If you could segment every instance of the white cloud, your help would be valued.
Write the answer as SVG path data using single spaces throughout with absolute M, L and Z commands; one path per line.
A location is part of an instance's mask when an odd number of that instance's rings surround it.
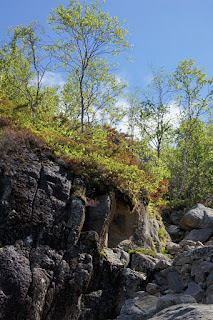
M 143 80 L 146 86 L 148 85 L 153 81 L 154 77 L 152 73 L 150 71 L 150 73 L 145 76 L 144 76 Z
M 180 115 L 181 111 L 180 106 L 176 103 L 178 102 L 173 101 L 170 101 L 168 107 L 169 105 L 169 112 L 166 117 L 166 119 L 170 120 L 175 128 L 177 128 L 179 124 Z
M 62 73 L 54 72 L 46 72 L 42 80 L 42 84 L 46 86 L 60 86 L 62 87 L 65 83 L 65 81 L 61 74 Z

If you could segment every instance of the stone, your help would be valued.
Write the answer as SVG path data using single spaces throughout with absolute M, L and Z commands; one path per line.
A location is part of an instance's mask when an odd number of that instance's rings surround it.
M 182 275 L 183 273 L 183 275 L 188 272 L 192 273 L 191 272 L 192 264 L 186 263 L 187 264 L 183 264 L 180 270 L 180 274 Z
M 116 310 L 117 314 L 119 314 L 122 307 L 127 299 L 129 299 L 135 297 L 134 295 L 135 293 L 137 297 L 139 290 L 140 292 L 145 289 L 147 282 L 147 278 L 145 274 L 134 271 L 129 268 L 125 268 L 121 271 L 119 279 L 120 278 L 118 285 L 117 283 L 117 292 L 115 297 L 116 301 Z M 143 296 L 147 294 L 146 292 L 143 292 L 138 295 L 142 296 Z
M 195 246 L 194 247 L 196 246 L 196 242 L 188 239 L 184 239 L 180 241 L 179 244 L 181 248 L 182 246 L 182 248 L 186 246 L 193 246 L 191 247 Z
M 122 266 L 126 267 L 128 265 L 129 261 L 129 254 L 126 252 L 120 249 L 116 248 L 112 250 L 113 249 L 107 248 L 105 248 L 101 251 L 103 251 L 106 258 L 111 264 L 118 266 Z
M 213 269 L 209 274 L 206 279 L 206 283 L 207 287 L 208 287 L 212 285 L 213 285 Z
M 132 269 L 128 268 L 124 268 L 121 273 L 122 281 L 123 286 L 127 288 L 129 289 L 127 290 L 134 292 L 138 291 L 144 287 L 145 286 L 145 282 L 147 278 L 145 274 L 134 271 Z
M 197 242 L 195 241 L 205 242 L 212 236 L 213 232 L 213 228 L 206 228 L 202 229 L 194 229 L 189 232 L 184 238 L 186 240 L 191 240 Z
M 180 279 L 179 273 L 175 271 L 171 271 L 173 272 L 169 272 L 167 276 L 168 284 L 168 288 L 172 290 L 175 293 L 180 293 L 182 290 Z
M 130 204 L 124 202 L 117 198 L 116 203 L 116 209 L 108 231 L 108 247 L 113 248 L 119 246 L 125 240 L 130 240 L 134 247 L 144 247 L 148 249 L 154 249 L 151 234 L 152 227 L 147 207 L 145 207 L 143 203 L 140 201 L 134 211 L 134 214 L 131 214 L 131 209 Z
M 170 215 L 170 219 L 172 224 L 176 225 L 180 225 L 179 224 L 183 216 L 183 212 L 180 210 L 176 211 L 172 211 Z
M 137 297 L 133 298 L 135 299 L 130 299 L 126 301 L 121 310 L 120 315 L 115 319 L 120 320 L 143 320 L 147 319 L 152 316 L 153 316 L 156 311 L 157 303 L 159 298 L 158 298 L 154 296 L 147 295 L 139 298 Z
M 205 207 L 205 206 L 201 204 L 198 204 L 195 206 L 184 215 L 180 222 L 180 228 L 186 230 L 198 229 L 209 228 L 213 228 L 213 209 Z
M 134 251 L 131 255 L 130 264 L 131 269 L 142 272 L 148 275 L 149 275 L 153 272 L 158 261 L 158 260 L 153 258 L 153 257 L 142 254 L 135 252 Z
M 123 243 L 128 248 L 144 247 L 154 249 L 153 238 L 156 242 L 158 250 L 162 249 L 158 238 L 158 221 L 150 218 L 146 202 L 141 201 L 132 215 L 133 203 L 123 194 L 115 190 L 114 193 L 105 193 L 96 186 L 86 185 L 81 176 L 74 174 L 71 165 L 55 156 L 50 150 L 46 150 L 39 142 L 34 141 L 33 135 L 22 136 L 21 132 L 8 128 L 12 140 L 8 139 L 2 149 L 2 138 L 0 144 L 1 153 L 0 162 L 0 313 L 1 320 L 7 320 L 26 319 L 30 320 L 71 319 L 109 319 L 120 313 L 120 309 L 126 300 L 131 298 L 134 293 L 144 290 L 147 284 L 147 276 L 141 272 L 134 271 L 124 267 L 129 264 L 129 254 L 116 246 Z M 120 262 L 114 264 L 104 259 L 100 252 L 108 242 L 111 255 Z M 155 264 L 155 259 L 149 257 L 150 265 Z M 142 298 L 142 294 L 137 294 L 138 299 Z
M 156 252 L 161 252 L 162 250 L 162 246 L 161 242 L 159 238 L 159 226 L 158 221 L 154 218 L 152 219 L 150 219 L 150 234 L 154 243 L 155 243 L 155 249 L 158 251 Z M 169 236 L 166 231 L 165 229 L 164 231 L 165 235 L 164 236 L 168 238 L 169 238 Z
M 161 270 L 160 269 L 160 273 L 163 277 L 167 278 L 169 272 L 177 271 L 176 270 L 174 266 L 172 266 L 165 269 Z
M 1 309 L 0 311 L 2 319 L 15 319 L 16 314 L 20 313 L 22 308 L 27 308 L 27 302 L 25 299 L 31 284 L 32 280 L 32 274 L 30 266 L 30 262 L 28 258 L 24 256 L 22 252 L 10 245 L 6 247 L 0 248 L 0 289 L 1 287 L 0 300 Z
M 207 261 L 212 255 L 213 257 L 213 247 L 211 246 L 208 247 L 206 246 L 202 247 L 199 247 L 191 251 L 188 251 L 181 254 L 174 258 L 173 263 L 175 265 L 182 265 L 186 263 L 193 263 L 193 261 L 201 259 L 205 259 Z
M 117 248 L 119 248 L 123 250 L 128 252 L 128 251 L 133 249 L 134 247 L 134 245 L 131 240 L 124 240 L 120 242 L 117 246 Z
M 181 304 L 179 305 L 174 305 L 159 312 L 151 318 L 148 319 L 152 320 L 202 320 L 212 320 L 212 306 L 210 305 L 198 304 Z
M 201 301 L 203 297 L 204 292 L 202 288 L 201 289 L 200 285 L 194 282 L 189 282 L 188 284 L 188 288 L 186 289 L 184 293 L 187 295 L 189 295 L 195 298 L 197 302 L 201 302 Z
M 148 283 L 146 287 L 146 292 L 147 292 L 152 295 L 153 295 L 159 292 L 160 290 L 159 291 L 159 286 L 157 284 L 153 283 Z
M 166 250 L 167 250 L 169 254 L 175 255 L 179 253 L 180 253 L 180 249 L 181 249 L 179 244 L 173 243 L 174 242 L 169 242 L 166 246 Z
M 158 272 L 156 272 L 155 274 L 154 272 L 154 277 L 156 281 L 160 288 L 160 292 L 163 293 L 168 289 L 168 280 Z
M 108 245 L 108 237 L 109 237 L 108 233 L 110 224 L 112 223 L 115 212 L 116 206 L 115 194 L 112 192 L 113 193 L 97 196 L 93 199 L 90 200 L 87 206 L 85 223 L 84 228 L 85 231 L 88 231 L 93 230 L 97 232 L 100 238 L 99 244 L 101 249 L 103 246 L 107 247 Z
M 174 225 L 169 225 L 166 229 L 166 230 L 169 234 L 173 240 L 178 239 L 180 237 L 180 233 L 181 231 L 179 227 L 180 226 Z
M 213 304 L 213 285 L 210 285 L 207 289 L 205 293 L 205 302 L 208 304 Z
M 212 237 L 204 244 L 207 246 L 213 246 L 213 237 Z
M 71 209 L 69 217 L 66 228 L 69 229 L 68 242 L 68 250 L 69 248 L 69 247 L 75 245 L 79 239 L 81 231 L 83 227 L 85 219 L 85 208 L 83 203 L 82 200 L 78 199 L 73 199 L 71 205 Z
M 160 297 L 157 304 L 157 312 L 161 311 L 163 309 L 170 307 L 170 306 L 179 304 L 186 303 L 191 304 L 196 303 L 196 300 L 192 297 L 190 295 L 184 294 L 167 294 L 167 295 Z
M 166 269 L 172 265 L 171 260 L 162 260 L 158 261 L 155 267 L 156 270 L 162 270 Z

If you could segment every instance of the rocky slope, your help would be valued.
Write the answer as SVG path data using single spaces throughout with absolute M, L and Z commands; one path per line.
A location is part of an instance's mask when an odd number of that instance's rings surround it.
M 212 209 L 197 208 L 203 212 L 198 218 L 200 227 L 211 229 L 204 231 L 205 240 L 199 235 L 199 242 L 195 241 L 197 231 L 183 231 L 199 227 L 189 225 L 186 214 L 179 226 L 175 225 L 168 230 L 177 243 L 169 242 L 168 249 L 175 259 L 169 258 L 159 253 L 154 257 L 137 252 L 136 248 L 154 249 L 154 243 L 158 252 L 162 251 L 158 235 L 159 221 L 149 218 L 146 203 L 139 203 L 133 215 L 131 211 L 131 203 L 120 192 L 105 192 L 84 183 L 81 179 L 40 147 L 17 137 L 11 133 L 6 139 L 0 140 L 1 159 L 0 164 L 0 320 L 14 320 L 99 320 L 116 319 L 123 320 L 164 319 L 179 319 L 179 314 L 184 319 L 190 319 L 192 313 L 197 320 L 202 313 L 202 319 L 210 319 L 211 303 L 213 303 L 213 248 L 209 240 L 213 232 L 213 226 L 211 222 Z M 201 226 L 199 219 L 209 221 Z
M 130 262 L 129 254 L 123 248 L 144 247 L 148 249 L 153 248 L 154 240 L 160 251 L 161 246 L 158 236 L 158 224 L 156 220 L 150 220 L 146 206 L 142 203 L 138 204 L 134 214 L 130 213 L 131 205 L 123 195 L 115 192 L 105 193 L 90 186 L 86 186 L 81 179 L 52 158 L 46 151 L 32 143 L 18 138 L 16 134 L 11 131 L 7 138 L 0 141 L 1 156 L 0 163 L 0 304 L 0 319 L 103 319 L 112 318 L 118 314 L 123 303 L 129 296 L 129 291 L 136 291 L 144 289 L 146 282 L 146 275 L 125 268 Z M 106 253 L 100 251 L 105 247 L 117 247 L 116 256 L 119 263 L 115 264 L 109 261 L 108 257 L 113 251 Z

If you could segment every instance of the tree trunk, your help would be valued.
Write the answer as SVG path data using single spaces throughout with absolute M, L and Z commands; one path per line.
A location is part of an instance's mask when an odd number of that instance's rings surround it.
M 80 83 L 80 87 L 81 101 L 81 130 L 83 134 L 84 132 L 84 110 L 85 112 L 84 107 L 84 99 L 83 92 L 82 83 Z
M 184 188 L 186 174 L 187 172 L 187 158 L 186 160 L 187 156 L 188 148 L 189 136 L 189 132 L 186 133 L 185 143 L 183 159 L 183 172 L 181 184 L 180 189 L 175 198 L 175 201 L 178 200 Z

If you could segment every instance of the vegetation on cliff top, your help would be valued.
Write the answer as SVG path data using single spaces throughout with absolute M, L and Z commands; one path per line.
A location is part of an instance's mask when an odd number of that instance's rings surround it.
M 4 124 L 8 118 L 10 125 L 4 130 L 3 137 L 9 136 L 8 130 L 13 130 L 21 137 L 25 136 L 40 141 L 43 146 L 52 150 L 56 157 L 63 159 L 63 163 L 86 180 L 100 188 L 114 188 L 127 195 L 135 205 L 139 198 L 150 202 L 150 213 L 165 206 L 166 201 L 172 206 L 188 207 L 199 201 L 204 202 L 212 197 L 213 180 L 213 143 L 211 109 L 213 98 L 213 78 L 208 78 L 203 68 L 197 68 L 192 58 L 181 61 L 174 72 L 167 75 L 164 69 L 154 69 L 151 81 L 143 91 L 138 87 L 134 93 L 125 94 L 127 105 L 126 109 L 117 106 L 116 101 L 126 87 L 126 83 L 116 76 L 116 56 L 130 49 L 128 41 L 129 35 L 122 22 L 102 11 L 102 5 L 97 1 L 88 5 L 83 1 L 70 0 L 67 9 L 61 5 L 52 11 L 48 22 L 55 33 L 52 41 L 36 21 L 27 26 L 9 27 L 7 40 L 1 42 L 0 53 L 0 115 Z M 67 77 L 63 86 L 44 86 L 44 77 L 50 71 L 54 74 L 56 66 L 59 71 L 66 71 Z M 115 124 L 127 120 L 128 135 L 114 129 Z M 171 116 L 172 106 L 179 110 L 175 120 Z

